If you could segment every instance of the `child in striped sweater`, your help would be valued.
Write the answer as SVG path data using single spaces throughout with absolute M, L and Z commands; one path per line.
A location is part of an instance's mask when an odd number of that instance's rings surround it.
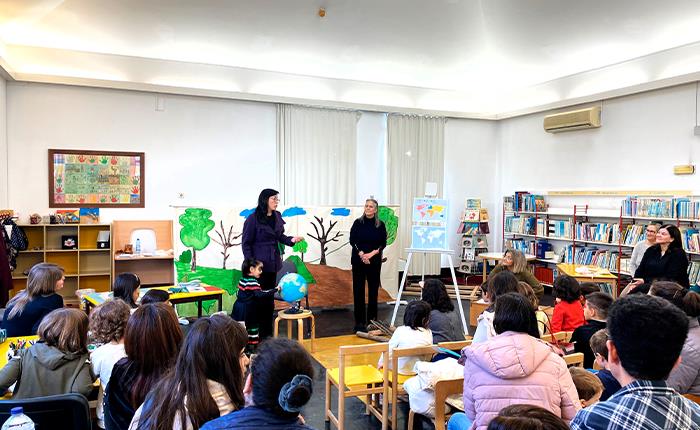
M 231 317 L 235 320 L 244 324 L 248 333 L 248 343 L 247 352 L 254 353 L 259 341 L 259 329 L 260 323 L 259 299 L 267 295 L 273 295 L 279 288 L 268 290 L 262 290 L 260 285 L 258 279 L 262 273 L 263 263 L 254 259 L 244 259 L 241 269 L 242 275 L 238 285 L 237 299 L 234 304 Z

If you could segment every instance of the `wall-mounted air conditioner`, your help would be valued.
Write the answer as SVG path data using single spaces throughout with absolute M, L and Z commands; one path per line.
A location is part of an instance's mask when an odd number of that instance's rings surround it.
M 566 112 L 559 113 L 545 116 L 544 121 L 544 129 L 546 132 L 555 133 L 582 129 L 597 128 L 601 127 L 601 110 L 599 106 L 589 108 Z

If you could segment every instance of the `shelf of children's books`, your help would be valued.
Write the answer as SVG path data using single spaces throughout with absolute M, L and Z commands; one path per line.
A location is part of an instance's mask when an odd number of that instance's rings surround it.
M 595 241 L 577 239 L 574 241 L 581 243 L 600 245 L 611 246 L 617 247 L 620 246 L 630 248 L 634 248 L 634 245 L 631 245 L 614 243 Z
M 559 260 L 553 259 L 542 259 L 538 258 L 534 261 L 551 264 L 559 264 L 560 262 Z

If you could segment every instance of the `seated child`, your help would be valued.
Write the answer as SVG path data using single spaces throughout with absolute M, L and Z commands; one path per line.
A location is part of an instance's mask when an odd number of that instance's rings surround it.
M 521 430 L 527 429 L 548 430 L 569 430 L 568 424 L 563 420 L 551 412 L 543 408 L 534 405 L 522 404 L 516 404 L 503 408 L 489 424 L 487 430 L 512 430 L 516 429 Z
M 166 304 L 171 305 L 169 299 L 170 295 L 168 291 L 157 289 L 149 289 L 146 293 L 142 298 L 140 304 L 143 305 L 151 303 L 156 303 L 161 302 Z
M 553 291 L 556 302 L 553 313 L 551 325 L 552 334 L 563 331 L 572 331 L 585 323 L 583 308 L 580 301 L 581 290 L 578 281 L 573 277 L 566 275 L 560 275 L 554 280 Z
M 549 332 L 549 319 L 547 315 L 543 311 L 539 310 L 539 300 L 531 286 L 527 283 L 519 280 L 517 292 L 527 298 L 532 305 L 535 311 L 537 320 L 539 334 L 541 336 Z
M 0 370 L 0 392 L 4 393 L 12 384 L 16 383 L 13 394 L 13 399 L 21 399 L 71 393 L 79 393 L 86 396 L 92 391 L 95 378 L 91 375 L 87 346 L 88 318 L 84 312 L 78 309 L 63 308 L 54 310 L 44 317 L 38 328 L 39 341 L 28 349 L 20 350 L 18 356 L 12 358 L 5 367 Z
M 582 306 L 585 306 L 585 299 L 587 295 L 596 292 L 600 292 L 601 290 L 599 285 L 595 283 L 591 282 L 580 282 L 581 293 L 580 300 Z
M 591 405 L 599 400 L 603 391 L 603 386 L 601 381 L 592 373 L 582 368 L 573 366 L 568 369 L 571 375 L 579 397 L 582 407 L 584 408 Z
M 124 344 L 124 333 L 130 314 L 130 306 L 120 299 L 115 299 L 107 301 L 93 310 L 89 317 L 89 328 L 93 339 L 102 344 L 90 354 L 91 368 L 95 377 L 100 379 L 100 384 L 96 412 L 99 428 L 105 428 L 103 406 L 104 391 L 109 381 L 114 364 L 126 355 Z
M 599 400 L 604 401 L 621 389 L 621 385 L 614 377 L 608 368 L 607 358 L 608 354 L 607 343 L 608 335 L 606 330 L 599 330 L 598 332 L 594 333 L 590 340 L 590 346 L 595 357 L 595 361 L 601 369 L 596 375 L 600 380 L 603 385 L 603 391 Z
M 403 319 L 404 325 L 397 327 L 389 341 L 390 357 L 392 349 L 399 348 L 406 348 L 432 345 L 432 331 L 428 328 L 431 309 L 429 304 L 421 300 L 409 302 L 406 308 Z M 415 375 L 414 368 L 415 363 L 422 360 L 429 361 L 431 357 L 415 356 L 408 356 L 399 358 L 398 365 L 399 366 L 398 373 L 405 375 Z M 384 354 L 381 355 L 377 367 L 382 368 L 384 364 Z
M 584 309 L 584 316 L 587 323 L 579 327 L 574 330 L 571 339 L 574 344 L 574 348 L 575 352 L 581 352 L 585 355 L 583 364 L 585 368 L 592 368 L 595 357 L 590 347 L 590 339 L 595 332 L 606 328 L 606 322 L 608 310 L 613 301 L 612 297 L 606 293 L 598 292 L 587 294 Z
M 131 309 L 132 314 L 138 306 L 136 303 L 139 297 L 140 291 L 140 279 L 135 273 L 120 273 L 113 282 L 113 298 L 123 300 Z
M 485 342 L 496 335 L 493 325 L 494 313 L 494 305 L 497 298 L 501 295 L 512 292 L 517 292 L 519 282 L 513 273 L 509 271 L 503 271 L 498 273 L 488 280 L 486 289 L 485 300 L 491 305 L 480 314 L 477 320 L 477 327 L 472 342 L 475 343 Z
M 241 271 L 242 275 L 238 285 L 237 297 L 233 307 L 231 316 L 234 320 L 244 324 L 248 333 L 249 340 L 247 349 L 249 353 L 254 353 L 259 341 L 260 318 L 261 313 L 259 309 L 261 305 L 261 299 L 266 296 L 272 296 L 279 288 L 268 290 L 262 290 L 258 280 L 263 271 L 263 263 L 254 259 L 245 259 L 242 264 Z

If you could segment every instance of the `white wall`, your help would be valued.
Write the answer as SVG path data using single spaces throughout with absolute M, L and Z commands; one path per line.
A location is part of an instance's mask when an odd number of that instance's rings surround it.
M 8 198 L 7 194 L 8 190 L 7 186 L 8 179 L 7 148 L 7 143 L 6 100 L 7 88 L 6 80 L 0 75 L 0 208 L 9 208 Z
M 34 212 L 49 214 L 48 193 L 47 148 L 70 149 L 144 151 L 146 158 L 145 184 L 146 207 L 142 209 L 101 209 L 102 220 L 108 222 L 114 219 L 169 219 L 172 213 L 171 204 L 220 205 L 230 206 L 245 205 L 254 206 L 261 188 L 278 186 L 276 171 L 276 110 L 273 104 L 181 96 L 165 96 L 164 111 L 156 111 L 156 94 L 66 86 L 16 83 L 7 84 L 7 110 L 9 162 L 9 206 L 19 211 L 24 218 Z M 178 193 L 184 193 L 184 199 L 178 199 Z

